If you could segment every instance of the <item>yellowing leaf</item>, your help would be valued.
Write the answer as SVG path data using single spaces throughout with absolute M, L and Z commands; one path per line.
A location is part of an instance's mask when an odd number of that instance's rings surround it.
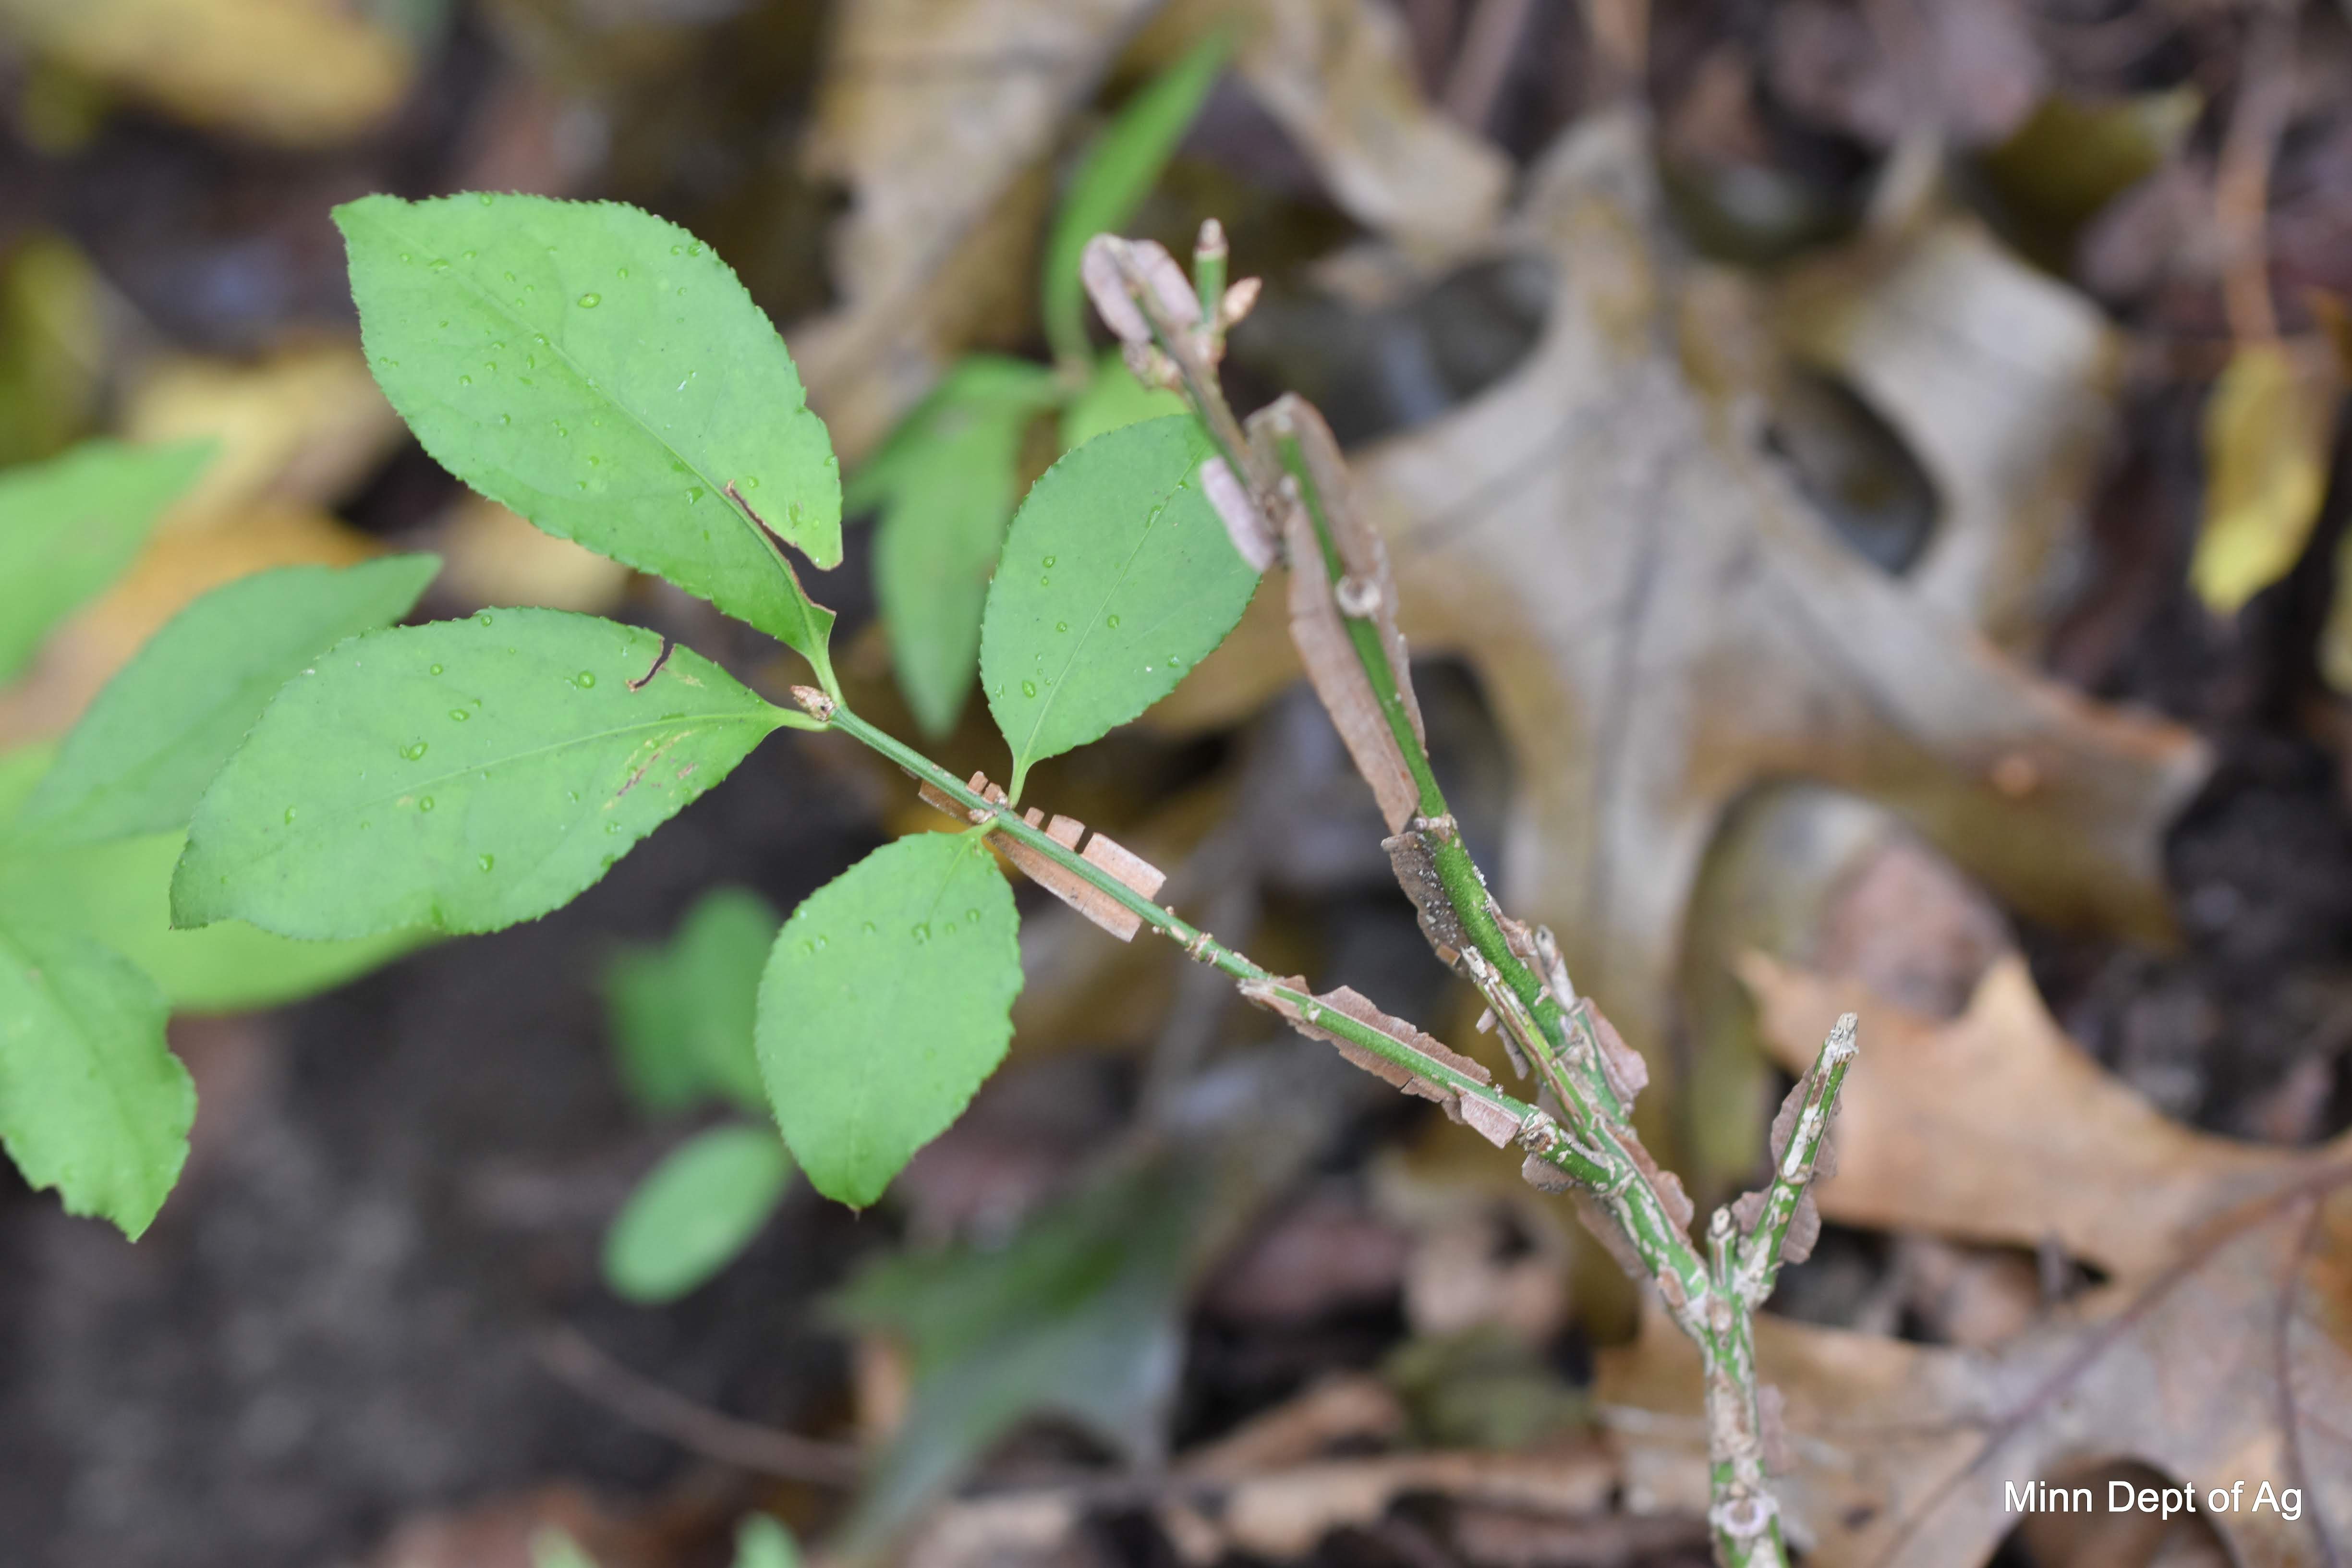
M 0 263 L 0 467 L 52 456 L 83 432 L 97 398 L 103 353 L 102 285 L 89 259 L 63 237 L 38 231 L 16 245 Z
M 2329 614 L 2320 637 L 2317 652 L 2321 675 L 2338 692 L 2352 694 L 2352 532 L 2339 540 L 2335 564 L 2335 588 Z
M 2165 90 L 2104 100 L 2076 98 L 2062 93 L 2048 97 L 2008 139 L 1987 151 L 1983 161 L 2003 195 L 2045 218 L 2068 225 L 2080 223 L 2126 189 L 2154 172 L 2176 153 L 2204 109 L 2204 93 L 2186 84 Z
M 335 340 L 299 346 L 252 365 L 190 356 L 163 360 L 142 378 L 125 399 L 124 434 L 136 441 L 163 441 L 201 435 L 215 437 L 220 450 L 204 477 L 164 525 L 165 530 L 217 521 L 247 501 L 268 494 L 320 504 L 333 502 L 355 486 L 404 437 L 399 419 L 376 386 L 355 341 Z
M 0 32 L 32 52 L 71 68 L 193 124 L 288 146 L 307 147 L 347 139 L 383 117 L 404 94 L 414 71 L 412 53 L 398 37 L 342 0 L 0 0 Z
M 2191 586 L 2214 613 L 2232 616 L 2251 596 L 2284 576 L 2305 547 L 2323 498 L 2336 389 L 2334 375 L 2307 366 L 2285 345 L 2273 341 L 2241 344 L 2211 392 L 2205 412 L 2202 437 L 2207 472 L 2204 520 L 2190 569 Z

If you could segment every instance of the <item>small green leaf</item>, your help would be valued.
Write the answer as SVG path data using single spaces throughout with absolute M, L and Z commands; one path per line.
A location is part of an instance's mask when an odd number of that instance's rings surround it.
M 186 490 L 212 458 L 215 444 L 204 439 L 148 447 L 94 439 L 48 461 L 0 474 L 0 682 L 14 678 L 51 627 L 115 579 L 129 563 L 166 506 Z
M 636 841 L 718 782 L 774 728 L 814 722 L 768 705 L 708 660 L 643 630 L 563 611 L 510 608 L 457 621 L 367 633 L 341 643 L 283 689 L 199 804 L 173 885 L 173 921 L 186 927 L 234 917 L 289 937 L 351 938 L 405 927 L 484 932 L 548 912 L 592 884 Z
M 1201 40 L 1176 63 L 1133 97 L 1090 149 L 1071 182 L 1047 243 L 1042 288 L 1044 325 L 1057 360 L 1084 360 L 1087 354 L 1078 262 L 1086 244 L 1095 234 L 1121 229 L 1151 190 L 1222 72 L 1232 47 L 1231 36 L 1221 30 Z
M 799 1568 L 800 1557 L 794 1539 L 783 1524 L 766 1513 L 748 1514 L 738 1526 L 734 1568 Z
M 604 1277 L 615 1294 L 634 1301 L 653 1305 L 674 1300 L 700 1287 L 732 1261 L 767 1222 L 782 1197 L 792 1169 L 791 1158 L 772 1130 L 737 1125 L 713 1128 L 688 1141 L 669 1154 L 638 1185 L 606 1232 L 603 1254 Z
M 1055 376 L 1040 365 L 1003 355 L 973 354 L 961 359 L 926 398 L 898 422 L 878 450 L 859 466 L 845 488 L 844 505 L 850 513 L 870 510 L 889 500 L 913 460 L 931 444 L 933 416 L 952 405 L 965 404 L 1008 404 L 1040 410 L 1063 395 Z
M 1119 351 L 1113 349 L 1100 356 L 1084 390 L 1064 408 L 1058 435 L 1061 450 L 1066 453 L 1109 431 L 1150 420 L 1186 413 L 1186 404 L 1181 395 L 1168 389 L 1145 386 L 1127 366 Z
M 992 852 L 976 835 L 922 833 L 883 847 L 802 903 L 779 934 L 760 989 L 757 1041 L 766 1087 L 786 1142 L 817 1191 L 856 1208 L 872 1205 L 916 1151 L 949 1126 L 1003 1057 L 1011 1037 L 1009 1008 L 1022 983 L 1014 900 Z
M 65 741 L 59 758 L 26 805 L 19 826 L 60 843 L 81 843 L 183 829 L 209 783 L 280 687 L 312 658 L 345 637 L 397 620 L 411 609 L 440 563 L 431 555 L 407 555 L 348 567 L 293 566 L 240 578 L 195 600 L 156 634 L 103 689 Z
M 415 203 L 377 195 L 338 207 L 369 360 L 384 392 L 432 456 L 470 485 L 549 531 L 665 578 L 799 649 L 833 686 L 825 646 L 834 616 L 809 600 L 769 531 L 826 569 L 841 560 L 839 471 L 823 422 L 811 411 L 786 347 L 730 268 L 688 232 L 630 206 L 520 195 L 468 195 Z
M 919 726 L 935 738 L 951 731 L 965 704 L 976 666 L 983 605 L 1015 497 L 1019 451 L 1031 419 L 1055 396 L 1052 376 L 1041 367 L 991 356 L 967 360 L 909 423 L 906 437 L 883 454 L 885 476 L 872 487 L 887 495 L 873 558 L 876 588 L 899 685 Z
M 745 888 L 722 887 L 707 893 L 690 910 L 669 942 L 658 948 L 632 948 L 616 954 L 604 974 L 607 1006 L 625 1079 L 641 1104 L 653 1110 L 676 1110 L 716 1092 L 756 1111 L 767 1105 L 753 1043 L 758 984 L 782 920 L 765 900 Z
M 1014 796 L 1034 763 L 1097 739 L 1166 695 L 1234 627 L 1254 590 L 1257 575 L 1237 553 L 1199 482 L 1199 468 L 1210 447 L 1197 422 L 1189 417 L 1160 419 L 1113 430 L 1061 459 L 1036 483 L 1014 517 L 985 610 L 981 674 L 992 712 L 1013 752 Z
M 0 1139 L 30 1185 L 57 1188 L 68 1213 L 104 1216 L 134 1240 L 151 1225 L 184 1162 L 194 1108 L 194 1084 L 165 1044 L 166 1003 L 152 983 L 131 963 L 86 938 L 38 926 L 0 925 Z

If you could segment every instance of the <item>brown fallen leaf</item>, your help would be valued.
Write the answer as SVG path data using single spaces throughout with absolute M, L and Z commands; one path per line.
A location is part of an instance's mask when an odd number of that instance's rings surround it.
M 1758 1327 L 1760 1368 L 1783 1393 L 1800 1463 L 1784 1488 L 1785 1506 L 1819 1563 L 1975 1568 L 2016 1522 L 2010 1491 L 2084 1463 L 2136 1459 L 2199 1491 L 2199 1507 L 2248 1568 L 2341 1562 L 2352 1540 L 2352 1135 L 2309 1152 L 2242 1146 L 2171 1124 L 2074 1048 L 2043 1010 L 2020 959 L 1990 971 L 1964 1017 L 1942 1026 L 1875 1003 L 1856 988 L 1759 963 L 1750 969 L 1775 1048 L 1786 1061 L 1834 1010 L 1861 1005 L 1872 1040 L 1840 1106 L 1843 1169 L 1815 1191 L 1824 1215 L 1850 1224 L 1919 1228 L 2032 1247 L 2049 1237 L 2112 1278 L 2034 1326 L 1982 1352 L 1931 1347 L 1765 1319 Z M 1603 1359 L 1601 1398 L 1614 1406 L 1631 1487 L 1646 1503 L 1681 1507 L 1706 1495 L 1696 1367 L 1669 1326 L 1652 1323 L 1636 1344 Z M 2297 1518 L 2279 1506 L 2294 1488 Z
M 344 0 L 0 0 L 0 33 L 32 51 L 199 126 L 291 147 L 310 147 L 346 140 L 384 118 L 404 94 L 414 73 L 414 53 L 400 37 Z
M 1085 100 L 1152 3 L 1147 0 L 881 0 L 845 9 L 835 36 L 806 156 L 814 171 L 848 184 L 853 204 L 830 237 L 833 270 L 845 293 L 840 309 L 795 331 L 792 346 L 846 462 L 868 449 L 926 393 L 946 364 L 991 315 L 1021 317 L 1034 288 L 1026 259 L 1033 252 L 1047 192 L 1039 172 L 1066 116 Z
M 1454 1501 L 1503 1507 L 1553 1518 L 1593 1518 L 1605 1514 L 1618 1477 L 1615 1464 L 1598 1445 L 1585 1444 L 1541 1453 L 1431 1452 L 1319 1461 L 1255 1477 L 1228 1491 L 1213 1523 L 1228 1547 L 1252 1556 L 1286 1562 L 1305 1555 L 1335 1530 L 1375 1524 L 1395 1502 L 1411 1494 L 1433 1494 Z
M 1927 538 L 1901 574 L 1912 592 L 2014 654 L 2037 649 L 2083 543 L 2083 513 L 2108 446 L 2119 359 L 2117 334 L 2088 301 L 1997 244 L 1978 221 L 1927 209 L 1795 269 L 1773 291 L 1773 329 L 1795 363 L 1834 376 L 1902 439 L 1902 456 L 1916 460 Z M 1745 796 L 1708 847 L 1685 928 L 1678 1000 L 1691 1061 L 1688 1126 L 1697 1169 L 1732 1178 L 1759 1157 L 1764 1067 L 1750 1005 L 1731 972 L 1732 960 L 1751 947 L 1836 973 L 1860 973 L 1826 951 L 1845 942 L 1893 1000 L 1958 983 L 1952 1011 L 2004 940 L 1998 915 L 1924 850 L 1887 810 L 1849 795 L 1791 783 Z M 1878 506 L 1864 521 L 1885 531 L 1895 462 L 1864 448 L 1849 474 L 1809 464 L 1808 486 L 1840 478 Z M 1810 381 L 1778 365 L 1765 368 L 1777 435 L 1794 449 Z M 1848 877 L 1872 875 L 1894 871 L 1869 924 L 1829 932 Z
M 2019 668 L 1968 627 L 1843 549 L 1758 447 L 1750 404 L 1736 393 L 1711 400 L 1676 352 L 1689 287 L 1659 238 L 1658 195 L 1641 122 L 1612 115 L 1575 130 L 1538 168 L 1513 239 L 1557 266 L 1557 292 L 1542 339 L 1521 369 L 1454 414 L 1364 452 L 1356 468 L 1363 497 L 1389 539 L 1415 652 L 1460 651 L 1475 666 L 1517 756 L 1521 793 L 1501 869 L 1507 906 L 1558 932 L 1571 973 L 1664 1076 L 1673 982 L 1692 881 L 1726 807 L 1759 782 L 1796 775 L 1852 790 L 1894 808 L 2012 904 L 2053 923 L 2102 922 L 2145 936 L 2168 930 L 2156 835 L 2207 771 L 2204 749 L 2180 727 L 2099 707 Z M 1722 332 L 1710 320 L 1695 354 L 1712 371 Z
M 1465 129 L 1421 91 L 1405 28 L 1392 8 L 1349 0 L 1176 0 L 1155 25 L 1154 33 L 1172 40 L 1225 22 L 1239 28 L 1242 46 L 1235 64 L 1253 93 L 1315 164 L 1337 203 L 1361 224 L 1388 237 L 1426 265 L 1464 254 L 1488 235 L 1501 212 L 1512 173 L 1500 151 Z
M 1916 231 L 1877 237 L 1799 269 L 1776 290 L 1775 327 L 1805 363 L 1839 374 L 1900 433 L 1928 474 L 1940 510 L 1922 556 L 1903 575 L 1921 602 L 1964 621 L 2011 651 L 2033 649 L 2047 626 L 2113 427 L 2112 404 L 2121 368 L 2121 339 L 2092 302 L 2007 251 L 1972 217 L 1933 218 Z
M 1426 258 L 1458 254 L 1490 230 L 1510 182 L 1507 159 L 1436 111 L 1416 87 L 1401 30 L 1384 8 L 1345 0 L 1190 0 L 1162 7 L 1150 0 L 880 0 L 844 11 L 808 155 L 814 171 L 849 185 L 853 205 L 832 237 L 833 270 L 845 296 L 841 308 L 793 331 L 794 354 L 846 462 L 872 447 L 969 343 L 1016 332 L 1033 305 L 1034 248 L 1050 195 L 1046 165 L 1065 125 L 1126 49 L 1143 60 L 1170 59 L 1214 26 L 1232 26 L 1240 38 L 1235 68 L 1271 115 L 1286 128 L 1349 215 Z

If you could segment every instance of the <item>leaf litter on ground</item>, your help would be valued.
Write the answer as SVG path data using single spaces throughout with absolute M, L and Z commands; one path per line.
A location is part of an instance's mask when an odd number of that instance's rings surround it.
M 2051 1020 L 2021 959 L 2009 956 L 1986 972 L 1964 1016 L 1947 1023 L 1919 1017 L 1855 987 L 1757 959 L 1747 969 L 1781 1063 L 1801 1068 L 1808 1035 L 1841 1009 L 1861 1008 L 1873 1041 L 1840 1106 L 1840 1171 L 1816 1191 L 1823 1215 L 1840 1223 L 2060 1252 L 2106 1277 L 2012 1336 L 1976 1351 L 1768 1320 L 1759 1322 L 1762 1374 L 1782 1390 L 1796 1462 L 1782 1495 L 1815 1560 L 1834 1568 L 1976 1568 L 2016 1522 L 2008 1491 L 2105 1460 L 2134 1459 L 2197 1491 L 2202 1514 L 2242 1563 L 2277 1565 L 2340 1560 L 2352 1533 L 2352 1134 L 2312 1150 L 2245 1145 L 2177 1125 L 2095 1064 Z M 1696 1411 L 1697 1369 L 1664 1324 L 1651 1321 L 1636 1344 L 1603 1356 L 1597 1395 L 1614 1408 L 1630 1484 L 1654 1506 L 1704 1505 L 1704 1465 L 1695 1426 L 1664 1418 Z M 2215 1488 L 2237 1503 L 2224 1511 L 2207 1506 Z M 2300 1513 L 2278 1504 L 2293 1488 Z

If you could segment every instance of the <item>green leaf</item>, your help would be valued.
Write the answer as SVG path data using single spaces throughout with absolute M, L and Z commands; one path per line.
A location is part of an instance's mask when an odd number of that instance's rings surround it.
M 802 651 L 833 688 L 825 646 L 834 616 L 809 600 L 772 532 L 827 569 L 841 560 L 839 471 L 823 422 L 804 406 L 804 392 L 785 346 L 729 268 L 685 230 L 630 206 L 516 195 L 467 195 L 416 203 L 374 195 L 338 207 L 369 360 L 384 392 L 431 455 L 468 484 L 552 533 L 667 579 Z
M 1063 452 L 1074 450 L 1097 437 L 1126 426 L 1185 413 L 1188 407 L 1181 395 L 1168 389 L 1145 386 L 1128 368 L 1119 351 L 1111 349 L 1099 357 L 1085 389 L 1063 409 L 1058 440 Z
M 164 1042 L 165 1002 L 153 984 L 131 963 L 86 938 L 37 926 L 0 925 L 0 1139 L 30 1185 L 57 1188 L 68 1213 L 104 1216 L 134 1240 L 150 1226 L 183 1166 L 194 1109 L 194 1084 Z
M 37 923 L 89 937 L 132 962 L 159 985 L 173 1010 L 227 1012 L 275 1005 L 324 991 L 416 948 L 430 933 L 400 931 L 349 942 L 304 942 L 271 935 L 241 921 L 227 921 L 195 931 L 171 928 L 170 885 L 185 837 L 178 831 L 61 848 L 42 837 L 16 833 L 13 816 L 55 762 L 57 746 L 46 743 L 0 754 L 0 922 Z
M 738 1526 L 734 1568 L 799 1568 L 800 1555 L 793 1536 L 783 1524 L 766 1513 L 747 1514 Z
M 434 556 L 408 554 L 341 569 L 310 565 L 264 572 L 235 581 L 195 600 L 156 634 L 101 691 L 65 742 L 59 758 L 26 804 L 19 826 L 61 843 L 89 842 L 184 828 L 207 785 L 280 687 L 312 658 L 345 637 L 396 620 L 409 612 L 440 564 Z
M 1014 900 L 992 852 L 977 835 L 921 833 L 883 847 L 812 896 L 789 918 L 776 942 L 760 989 L 757 1041 L 766 1087 L 786 1142 L 817 1191 L 855 1208 L 871 1205 L 917 1150 L 949 1126 L 1003 1057 L 1011 1037 L 1009 1008 L 1022 983 Z
M 738 1125 L 711 1128 L 677 1147 L 640 1183 L 606 1232 L 603 1254 L 604 1277 L 614 1293 L 633 1301 L 654 1304 L 674 1300 L 700 1287 L 731 1262 L 764 1226 L 781 1201 L 792 1171 L 791 1157 L 772 1130 Z
M 934 738 L 951 732 L 968 697 L 977 661 L 982 610 L 1015 496 L 1020 449 L 1029 423 L 1055 396 L 1053 379 L 1042 367 L 992 357 L 967 360 L 912 420 L 907 445 L 885 452 L 886 475 L 872 487 L 886 493 L 874 558 L 875 584 L 898 682 L 920 727 Z
M 1088 357 L 1078 265 L 1085 245 L 1095 234 L 1121 229 L 1152 189 L 1222 71 L 1232 48 L 1232 36 L 1221 30 L 1201 40 L 1181 58 L 1132 98 L 1088 152 L 1074 177 L 1055 219 L 1046 247 L 1042 289 L 1044 325 L 1057 360 L 1082 360 Z
M 147 973 L 173 1009 L 216 1014 L 277 1005 L 325 991 L 413 951 L 430 938 L 429 932 L 405 929 L 341 942 L 294 941 L 234 920 L 191 931 L 171 929 L 170 889 L 185 836 L 173 832 L 42 853 L 0 856 L 0 920 L 37 918 L 100 941 Z
M 357 937 L 407 926 L 483 932 L 551 911 L 585 889 L 641 837 L 717 783 L 775 727 L 814 723 L 768 705 L 705 658 L 643 630 L 563 611 L 509 608 L 458 621 L 367 633 L 341 644 L 281 690 L 198 805 L 172 888 L 174 923 L 190 927 L 236 916 L 286 936 Z
M 1034 410 L 1050 406 L 1063 393 L 1054 374 L 1030 362 L 996 354 L 973 354 L 958 361 L 929 395 L 898 423 L 878 449 L 860 465 L 845 488 L 844 508 L 851 513 L 870 510 L 888 500 L 908 468 L 932 442 L 934 416 L 955 405 L 1013 404 Z
M 758 984 L 782 920 L 765 900 L 745 888 L 721 887 L 702 896 L 668 942 L 659 948 L 632 948 L 616 954 L 604 974 L 608 1011 L 625 1079 L 640 1103 L 654 1110 L 676 1110 L 714 1092 L 756 1111 L 767 1105 L 753 1043 Z
M 1160 1158 L 1082 1188 L 1031 1217 L 1007 1244 L 884 1258 L 865 1267 L 831 1303 L 832 1314 L 850 1327 L 886 1331 L 909 1345 L 915 1386 L 908 1416 L 877 1463 L 845 1532 L 850 1549 L 876 1543 L 966 1472 L 1023 1418 L 1045 1411 L 1072 1418 L 1139 1463 L 1151 1459 L 1181 1364 L 1183 1308 L 1201 1259 L 1197 1231 L 1209 1185 L 1191 1161 Z
M 14 678 L 51 627 L 115 579 L 129 563 L 166 506 L 186 490 L 214 455 L 214 443 L 199 439 L 151 447 L 94 439 L 48 461 L 0 474 L 0 682 Z
M 1014 517 L 985 610 L 981 673 L 992 712 L 1013 752 L 1014 797 L 1034 763 L 1093 741 L 1164 696 L 1233 629 L 1254 590 L 1257 575 L 1234 549 L 1198 479 L 1209 442 L 1195 419 L 1180 416 L 1112 430 L 1061 459 L 1038 480 Z

